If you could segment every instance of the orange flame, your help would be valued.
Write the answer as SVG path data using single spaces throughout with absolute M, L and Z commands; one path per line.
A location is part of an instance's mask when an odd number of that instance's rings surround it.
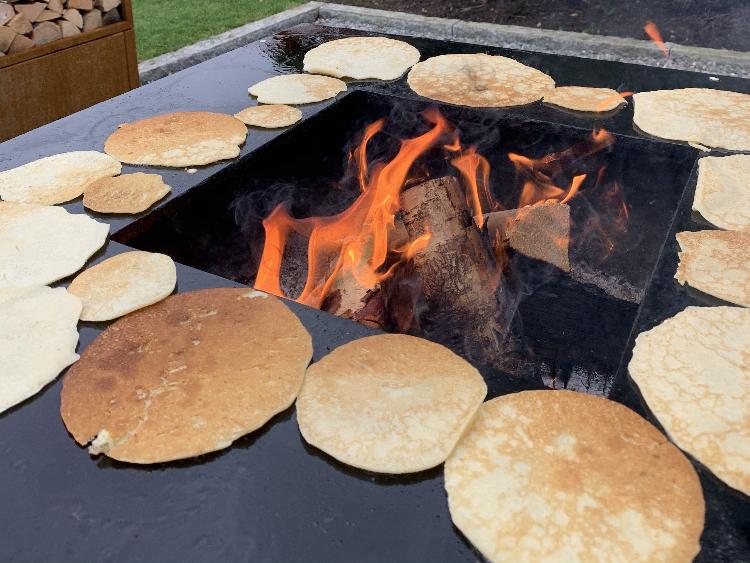
M 644 31 L 653 42 L 660 48 L 664 55 L 666 59 L 670 59 L 670 54 L 669 50 L 666 45 L 656 24 L 652 21 L 648 20 L 644 27 Z
M 633 96 L 635 92 L 627 91 L 625 92 L 619 92 L 615 95 L 612 96 L 605 99 L 597 106 L 596 111 L 600 112 L 607 108 L 610 104 L 613 101 Z
M 366 129 L 361 146 L 355 151 L 355 156 L 362 193 L 348 209 L 338 215 L 303 219 L 293 219 L 281 205 L 263 221 L 266 237 L 255 285 L 257 289 L 284 296 L 280 281 L 284 250 L 291 230 L 308 237 L 308 269 L 306 283 L 297 301 L 319 308 L 326 297 L 341 280 L 349 276 L 365 289 L 370 289 L 393 272 L 394 264 L 385 272 L 381 271 L 389 256 L 389 234 L 393 232 L 396 214 L 400 208 L 400 192 L 414 163 L 424 152 L 433 147 L 449 128 L 448 123 L 436 109 L 424 112 L 425 119 L 433 125 L 427 132 L 415 138 L 402 141 L 397 155 L 389 163 L 379 163 L 368 170 L 366 159 L 366 146 L 370 139 L 382 129 L 383 121 L 375 122 Z M 426 232 L 399 255 L 401 260 L 407 260 L 429 243 L 430 237 Z
M 593 131 L 588 141 L 574 145 L 560 152 L 548 154 L 541 158 L 533 159 L 514 153 L 508 153 L 508 157 L 515 167 L 517 176 L 523 180 L 522 188 L 517 206 L 519 208 L 550 200 L 566 203 L 576 195 L 586 177 L 586 174 L 576 175 L 572 180 L 567 188 L 559 187 L 553 178 L 564 173 L 578 161 L 592 155 L 614 143 L 615 137 L 603 129 Z
M 477 225 L 481 229 L 484 223 L 484 218 L 482 204 L 482 198 L 488 204 L 494 201 L 490 191 L 489 184 L 490 165 L 488 161 L 481 155 L 477 153 L 475 147 L 470 148 L 450 162 L 462 175 L 466 188 L 466 195 L 467 203 L 472 211 Z

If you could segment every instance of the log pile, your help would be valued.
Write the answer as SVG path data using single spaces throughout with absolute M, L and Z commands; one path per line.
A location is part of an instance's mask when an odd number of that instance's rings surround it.
M 13 54 L 60 39 L 96 29 L 103 26 L 121 21 L 122 17 L 120 11 L 121 0 L 0 0 L 0 56 Z

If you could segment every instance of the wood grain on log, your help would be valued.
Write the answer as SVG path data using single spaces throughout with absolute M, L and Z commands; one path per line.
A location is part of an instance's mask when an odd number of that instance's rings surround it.
M 17 4 L 14 6 L 16 12 L 23 14 L 32 22 L 37 21 L 37 19 L 40 15 L 46 8 L 46 4 L 42 2 L 36 2 L 29 4 Z
M 0 3 L 0 26 L 2 26 L 9 22 L 15 15 L 16 13 L 12 6 L 4 3 Z
M 454 177 L 443 177 L 419 184 L 401 193 L 403 221 L 412 241 L 423 235 L 429 227 L 432 234 L 429 245 L 415 256 L 414 265 L 422 281 L 422 290 L 429 309 L 440 315 L 457 318 L 466 332 L 465 340 L 471 342 L 475 359 L 488 361 L 496 357 L 499 347 L 496 318 L 498 307 L 496 294 L 498 275 L 493 256 L 482 234 L 471 218 L 463 191 Z
M 116 8 L 121 5 L 121 0 L 95 0 L 94 6 L 103 12 L 107 12 L 111 10 Z
M 83 31 L 85 32 L 93 30 L 103 26 L 102 17 L 102 12 L 96 9 L 94 9 L 83 13 Z
M 32 34 L 32 39 L 35 46 L 43 45 L 62 38 L 62 29 L 56 24 L 50 21 L 46 21 L 35 24 Z
M 18 34 L 20 35 L 24 35 L 32 32 L 33 28 L 32 24 L 28 17 L 21 13 L 17 13 L 6 25 Z
M 64 9 L 63 0 L 47 0 L 47 9 L 59 14 L 63 13 Z
M 7 27 L 3 26 L 4 27 L 0 27 L 0 52 L 5 53 L 9 50 L 10 46 L 17 35 L 15 31 Z
M 71 22 L 64 19 L 57 20 L 57 23 L 61 29 L 63 37 L 68 37 L 80 34 L 81 30 Z
M 497 236 L 515 250 L 529 257 L 550 263 L 566 272 L 570 272 L 569 251 L 570 227 L 570 209 L 568 205 L 555 202 L 545 202 L 522 208 L 495 212 L 485 215 L 487 231 L 491 239 Z
M 66 8 L 72 8 L 80 10 L 92 10 L 94 7 L 93 0 L 66 0 Z
M 12 54 L 28 50 L 34 46 L 34 42 L 29 38 L 24 35 L 17 35 L 14 39 L 9 48 L 6 54 Z
M 40 22 L 51 21 L 55 20 L 60 17 L 60 14 L 50 10 L 45 10 L 36 18 L 35 22 L 39 23 Z
M 83 29 L 83 18 L 81 14 L 78 10 L 69 8 L 63 11 L 63 18 L 73 24 L 79 29 Z

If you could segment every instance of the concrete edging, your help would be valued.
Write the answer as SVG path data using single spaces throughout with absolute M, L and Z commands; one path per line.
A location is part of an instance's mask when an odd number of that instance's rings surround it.
M 301 23 L 311 23 L 317 21 L 320 2 L 312 1 L 305 4 L 242 26 L 163 55 L 142 62 L 138 66 L 141 84 L 145 84 L 252 42 Z
M 300 23 L 320 23 L 324 25 L 485 45 L 657 66 L 715 74 L 750 78 L 750 53 L 666 43 L 672 56 L 667 62 L 657 47 L 650 41 L 610 36 L 601 36 L 584 33 L 464 21 L 456 19 L 439 18 L 331 3 L 312 1 L 300 6 L 248 24 L 167 54 L 145 61 L 138 66 L 142 84 L 147 83 Z

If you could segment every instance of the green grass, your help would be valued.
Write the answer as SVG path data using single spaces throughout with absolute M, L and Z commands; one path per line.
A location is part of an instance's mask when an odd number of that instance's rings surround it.
M 302 3 L 303 0 L 132 0 L 135 23 L 138 59 L 142 61 L 177 49 L 252 21 L 266 17 Z

